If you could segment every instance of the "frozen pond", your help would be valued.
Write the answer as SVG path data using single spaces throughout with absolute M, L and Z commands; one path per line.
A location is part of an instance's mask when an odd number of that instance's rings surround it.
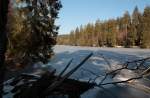
M 70 60 L 73 59 L 73 60 L 66 72 L 67 72 L 73 68 L 83 60 L 88 54 L 92 52 L 93 56 L 80 67 L 70 78 L 71 78 L 82 81 L 89 81 L 89 79 L 93 80 L 96 76 L 90 73 L 90 71 L 97 75 L 98 75 L 102 76 L 98 78 L 94 81 L 98 84 L 104 77 L 105 73 L 109 70 L 120 68 L 122 66 L 119 64 L 122 64 L 127 61 L 130 61 L 143 58 L 150 57 L 150 49 L 141 49 L 121 48 L 110 48 L 90 47 L 70 46 L 59 45 L 56 45 L 54 48 L 55 55 L 52 58 L 47 65 L 43 65 L 42 67 L 52 67 L 56 69 L 57 70 L 56 74 L 59 74 L 65 67 Z M 102 86 L 105 88 L 101 88 L 95 87 L 89 90 L 83 94 L 82 93 L 81 98 L 150 98 L 150 81 L 142 80 L 138 81 L 137 79 L 136 84 L 130 85 L 125 84 L 117 85 L 110 85 Z M 127 79 L 135 76 L 135 73 L 129 70 L 122 70 L 119 75 L 114 78 L 113 79 L 108 77 L 104 82 L 104 83 L 125 80 Z M 12 98 L 10 93 L 3 98 Z M 146 91 L 140 88 L 145 88 L 149 89 L 149 92 Z M 107 63 L 105 57 L 109 62 L 110 64 Z M 150 62 L 147 62 L 148 67 L 150 64 Z M 5 87 L 6 90 L 11 88 Z M 84 71 L 87 70 L 89 71 Z
M 108 48 L 92 47 L 88 47 L 72 46 L 68 46 L 58 45 L 54 47 L 55 56 L 52 59 L 49 64 L 50 65 L 57 69 L 57 73 L 61 72 L 69 61 L 69 60 L 73 58 L 73 60 L 72 65 L 68 68 L 67 72 L 68 71 L 74 67 L 75 67 L 75 65 L 79 64 L 82 59 L 87 55 L 92 52 L 93 52 L 94 55 L 79 69 L 70 77 L 76 79 L 77 79 L 85 81 L 88 81 L 88 79 L 93 79 L 96 77 L 90 73 L 82 70 L 84 69 L 89 70 L 99 75 L 104 75 L 107 70 L 111 69 L 115 69 L 121 67 L 117 64 L 121 64 L 127 61 L 130 61 L 138 59 L 145 58 L 150 56 L 150 49 L 143 49 L 123 48 Z M 150 98 L 150 94 L 139 89 L 136 89 L 139 87 L 130 86 L 126 85 L 120 86 L 109 85 L 104 88 L 106 88 L 106 92 L 101 89 L 96 87 L 88 91 L 81 96 L 81 98 Z M 133 76 L 134 73 L 133 73 L 129 71 L 126 71 L 122 74 L 125 74 L 119 79 L 125 79 Z M 101 57 L 104 57 L 108 59 L 110 63 L 111 66 L 108 66 L 108 65 L 104 59 Z M 105 81 L 103 82 L 115 81 L 115 80 L 108 79 Z M 102 80 L 100 78 L 95 81 L 98 83 Z M 148 85 L 149 86 L 150 88 L 150 85 Z

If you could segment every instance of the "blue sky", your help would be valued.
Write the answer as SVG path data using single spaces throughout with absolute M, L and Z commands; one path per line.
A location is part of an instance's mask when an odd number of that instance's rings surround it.
M 77 26 L 84 25 L 90 22 L 94 23 L 97 19 L 104 20 L 106 20 L 110 18 L 114 18 L 119 17 L 123 15 L 125 11 L 129 11 L 130 15 L 135 7 L 135 6 L 139 6 L 138 7 L 141 12 L 143 12 L 145 6 L 150 6 L 150 0 L 61 0 L 63 7 L 60 11 L 59 15 L 59 19 L 57 20 L 57 24 L 61 26 L 60 27 L 59 34 L 65 34 L 69 33 L 69 32 L 77 27 Z

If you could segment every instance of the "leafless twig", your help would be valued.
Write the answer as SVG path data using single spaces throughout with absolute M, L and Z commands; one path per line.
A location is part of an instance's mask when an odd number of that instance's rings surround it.
M 113 84 L 126 83 L 132 80 L 140 79 L 144 77 L 142 76 L 137 76 L 139 77 L 134 77 L 123 81 L 111 82 L 100 84 L 98 85 L 104 85 Z
M 150 73 L 150 68 L 149 68 L 146 70 L 138 77 L 131 78 L 125 81 L 112 82 L 108 83 L 103 83 L 109 75 L 116 75 L 118 71 L 120 71 L 124 69 L 132 70 L 136 70 L 140 69 L 141 65 L 142 67 L 143 65 L 146 61 L 150 59 L 150 57 L 148 57 L 143 59 L 131 61 L 129 63 L 129 61 L 123 64 L 123 67 L 116 69 L 105 74 L 104 78 L 103 78 L 99 84 L 100 85 L 114 84 L 127 82 L 134 79 L 138 79 L 143 77 L 143 75 L 147 74 L 145 75 L 149 75 Z M 139 62 L 141 63 L 136 67 L 138 68 L 134 69 L 128 68 L 129 64 L 132 63 L 136 63 Z

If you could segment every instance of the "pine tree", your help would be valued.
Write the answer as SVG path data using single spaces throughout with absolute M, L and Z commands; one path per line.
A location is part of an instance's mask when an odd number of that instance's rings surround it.
M 116 46 L 116 24 L 115 20 L 111 19 L 113 20 L 109 20 L 107 23 L 107 44 L 109 47 L 113 47 Z
M 86 45 L 89 46 L 93 46 L 93 34 L 94 30 L 93 25 L 94 24 L 88 23 L 85 29 L 86 35 L 86 40 L 85 38 L 86 42 Z
M 58 16 L 58 13 L 60 9 L 62 6 L 60 1 L 58 0 L 17 0 L 16 4 L 23 5 L 25 6 L 16 6 L 16 8 L 14 8 L 18 11 L 15 11 L 16 15 L 19 15 L 20 17 L 19 21 L 21 22 L 19 23 L 17 22 L 15 26 L 19 26 L 20 24 L 20 27 L 12 27 L 14 28 L 11 32 L 10 36 L 10 40 L 12 45 L 11 49 L 16 50 L 14 51 L 10 51 L 10 53 L 9 54 L 14 56 L 14 54 L 16 54 L 14 58 L 18 59 L 18 62 L 20 62 L 20 64 L 27 65 L 24 63 L 31 62 L 36 62 L 38 61 L 47 62 L 48 58 L 50 58 L 52 53 L 52 46 L 56 44 L 56 39 L 59 27 L 55 25 L 55 21 Z M 17 16 L 16 16 L 17 18 L 19 17 Z
M 94 44 L 97 46 L 101 46 L 99 47 L 103 46 L 102 36 L 101 32 L 102 34 L 101 29 L 101 24 L 100 20 L 97 20 L 95 24 L 95 28 L 94 32 L 95 42 Z
M 132 35 L 135 40 L 135 44 L 134 43 L 133 41 L 132 45 L 141 45 L 140 44 L 141 37 L 140 39 L 141 35 L 141 30 L 142 32 L 141 27 L 141 13 L 139 11 L 137 6 L 136 6 L 133 12 L 132 17 Z
M 84 28 L 81 24 L 80 28 L 79 39 L 78 41 L 80 46 L 84 46 L 85 45 L 84 34 L 85 36 L 84 32 Z
M 121 19 L 122 20 L 119 16 L 116 20 L 116 34 L 117 32 L 116 40 L 116 44 L 122 46 L 123 46 L 124 37 L 123 32 L 122 23 Z
M 134 28 L 132 24 L 130 24 L 130 27 L 129 25 L 128 30 L 126 42 L 126 47 L 131 47 L 135 45 L 136 35 L 134 31 Z
M 123 27 L 125 39 L 123 40 L 125 40 L 124 45 L 126 47 L 132 46 L 130 45 L 134 43 L 135 38 L 134 40 L 133 36 L 130 35 L 133 35 L 131 31 L 131 19 L 130 15 L 128 11 L 127 10 L 124 14 L 123 18 L 122 16 L 123 23 Z M 131 43 L 132 41 L 133 43 Z
M 80 34 L 78 26 L 75 30 L 75 45 L 77 45 L 77 46 L 81 44 L 79 42 Z
M 143 23 L 142 21 L 143 29 L 141 41 L 141 47 L 144 48 L 150 48 L 150 6 L 148 6 L 144 9 L 143 18 Z
M 4 66 L 5 60 L 5 55 L 7 43 L 6 29 L 7 19 L 8 10 L 9 0 L 0 0 L 0 98 L 2 98 L 3 90 L 3 85 L 5 70 L 5 64 Z
M 69 41 L 70 45 L 76 45 L 76 44 L 75 31 L 74 33 L 73 29 L 70 33 L 69 37 Z

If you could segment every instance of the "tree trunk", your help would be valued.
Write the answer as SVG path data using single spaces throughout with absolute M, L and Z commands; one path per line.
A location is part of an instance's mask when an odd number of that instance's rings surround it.
M 5 54 L 6 50 L 7 42 L 6 30 L 7 18 L 8 8 L 9 0 L 0 0 L 0 98 L 2 98 L 3 88 L 4 73 L 5 71 L 4 72 L 5 68 L 4 63 L 5 58 Z
M 70 98 L 81 98 L 79 94 L 74 93 L 72 94 L 71 94 L 67 97 Z

